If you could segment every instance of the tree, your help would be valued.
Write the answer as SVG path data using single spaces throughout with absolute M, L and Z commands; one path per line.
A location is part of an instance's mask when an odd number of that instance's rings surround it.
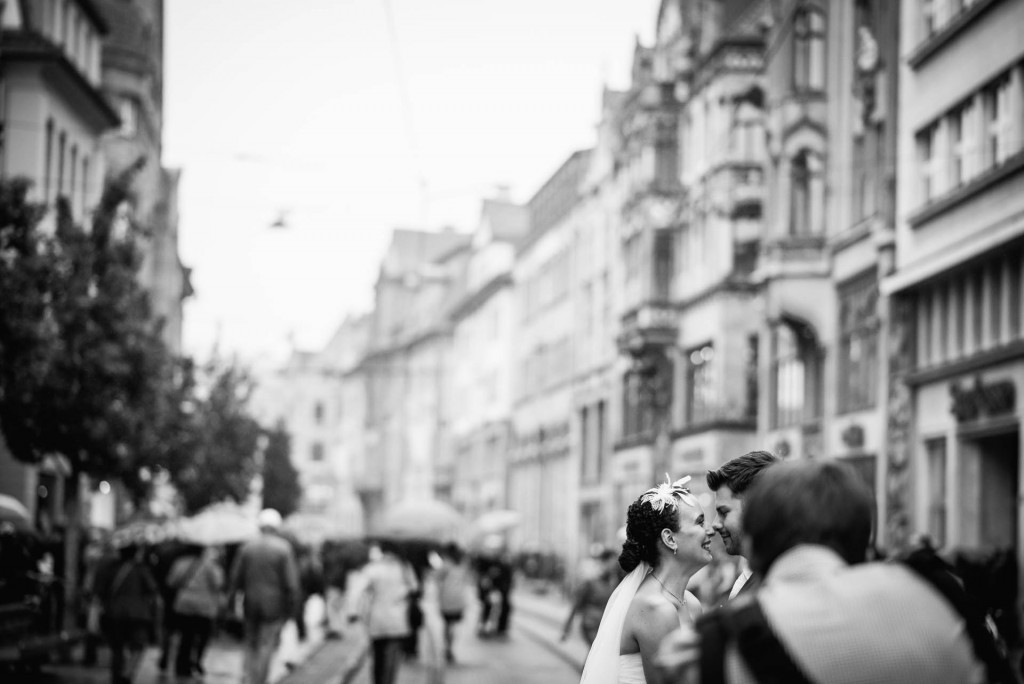
M 66 559 L 77 557 L 80 520 L 79 483 L 82 475 L 122 481 L 138 502 L 148 494 L 153 453 L 162 440 L 166 382 L 173 365 L 150 310 L 148 296 L 137 277 L 142 255 L 135 242 L 136 230 L 124 208 L 131 198 L 129 187 L 139 164 L 107 183 L 89 229 L 75 223 L 66 200 L 57 200 L 53 233 L 39 230 L 44 208 L 26 201 L 30 184 L 22 180 L 0 183 L 0 350 L 0 429 L 14 459 L 35 464 L 51 453 L 66 458 L 71 470 L 64 506 L 68 524 L 65 539 Z M 67 587 L 77 588 L 77 563 L 67 562 Z
M 282 516 L 286 517 L 298 509 L 302 493 L 298 473 L 291 460 L 291 437 L 283 423 L 279 422 L 274 429 L 267 432 L 267 439 L 263 454 L 263 507 L 276 509 Z
M 256 454 L 260 443 L 261 427 L 247 412 L 247 404 L 253 389 L 252 380 L 244 369 L 233 363 L 222 367 L 214 360 L 205 370 L 205 390 L 198 393 L 193 406 L 187 409 L 182 450 L 169 462 L 169 474 L 182 499 L 186 513 L 193 514 L 211 504 L 227 500 L 242 502 L 247 498 L 256 468 Z

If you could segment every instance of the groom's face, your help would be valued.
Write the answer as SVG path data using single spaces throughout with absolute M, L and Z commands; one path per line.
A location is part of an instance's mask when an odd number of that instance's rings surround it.
M 716 492 L 716 518 L 712 528 L 720 535 L 726 551 L 731 555 L 743 555 L 742 543 L 743 539 L 743 532 L 741 520 L 742 514 L 742 499 L 733 493 L 728 486 L 723 485 Z

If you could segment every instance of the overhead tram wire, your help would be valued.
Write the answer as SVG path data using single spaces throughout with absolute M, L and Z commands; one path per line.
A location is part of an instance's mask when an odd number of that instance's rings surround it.
M 425 225 L 427 218 L 427 206 L 426 179 L 422 167 L 408 82 L 405 74 L 404 63 L 393 11 L 390 0 L 382 0 L 389 37 L 389 42 L 393 60 L 399 92 L 402 113 L 405 124 L 409 147 L 414 161 L 420 197 L 420 220 Z

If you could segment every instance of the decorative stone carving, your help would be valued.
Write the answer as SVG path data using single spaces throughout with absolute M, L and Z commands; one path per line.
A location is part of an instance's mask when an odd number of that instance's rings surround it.
M 911 484 L 909 463 L 912 449 L 912 397 L 907 377 L 912 369 L 912 338 L 913 304 L 906 297 L 896 295 L 889 300 L 889 329 L 887 354 L 889 359 L 886 446 L 886 467 L 885 480 L 887 545 L 894 550 L 902 549 L 908 544 L 910 516 L 909 505 Z

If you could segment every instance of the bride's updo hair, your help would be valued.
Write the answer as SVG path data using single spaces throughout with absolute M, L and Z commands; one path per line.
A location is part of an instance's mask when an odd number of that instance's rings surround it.
M 650 501 L 644 501 L 642 496 L 629 506 L 627 513 L 626 535 L 627 537 L 618 560 L 620 567 L 627 573 L 635 569 L 640 563 L 645 561 L 653 567 L 657 567 L 659 560 L 658 547 L 661 531 L 666 528 L 674 532 L 679 531 L 677 506 L 664 505 L 659 512 L 655 509 Z

